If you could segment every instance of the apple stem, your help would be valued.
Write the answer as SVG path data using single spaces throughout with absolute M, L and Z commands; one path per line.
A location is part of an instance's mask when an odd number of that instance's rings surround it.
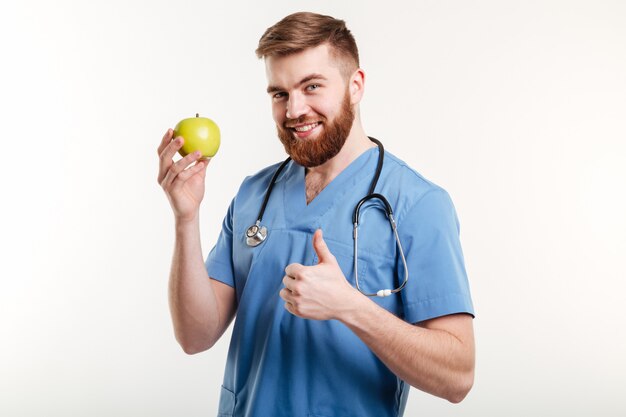
M 196 117 L 199 117 L 199 113 L 196 113 Z

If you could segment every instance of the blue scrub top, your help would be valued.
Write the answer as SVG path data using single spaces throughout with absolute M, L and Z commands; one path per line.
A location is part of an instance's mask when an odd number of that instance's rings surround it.
M 245 230 L 255 222 L 271 178 L 279 164 L 271 166 L 244 180 L 226 215 L 218 241 L 206 260 L 206 268 L 210 277 L 235 288 L 238 305 L 221 394 L 218 416 L 264 417 L 399 416 L 403 413 L 410 387 L 393 374 L 351 330 L 337 320 L 317 321 L 299 318 L 289 313 L 279 295 L 286 266 L 294 262 L 314 266 L 318 261 L 311 242 L 315 229 L 322 228 L 327 245 L 337 259 L 346 278 L 354 286 L 352 217 L 355 206 L 367 193 L 377 165 L 378 148 L 371 148 L 362 154 L 345 169 L 307 206 L 305 192 L 305 169 L 291 160 L 278 178 L 267 206 L 262 223 L 268 230 L 267 240 L 258 247 L 249 247 L 245 240 Z M 399 294 L 371 300 L 408 322 L 413 323 L 453 313 L 474 313 L 459 238 L 459 225 L 452 201 L 443 189 L 425 179 L 396 157 L 386 152 L 382 172 L 375 191 L 385 196 L 393 208 L 410 275 L 407 285 Z M 404 278 L 404 270 L 389 223 L 380 204 L 371 199 L 361 210 L 358 261 L 360 287 L 366 292 L 397 287 Z

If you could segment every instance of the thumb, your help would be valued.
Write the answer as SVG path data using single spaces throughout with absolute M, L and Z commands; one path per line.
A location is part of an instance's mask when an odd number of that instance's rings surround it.
M 317 229 L 313 237 L 313 246 L 319 260 L 319 263 L 325 263 L 329 262 L 333 263 L 336 262 L 334 255 L 330 251 L 323 238 L 322 229 Z

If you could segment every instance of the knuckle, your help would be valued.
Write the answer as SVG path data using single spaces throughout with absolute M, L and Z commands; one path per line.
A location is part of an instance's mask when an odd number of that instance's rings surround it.
M 184 166 L 180 168 L 178 173 L 178 177 L 185 178 L 186 178 L 192 174 L 194 173 L 187 169 L 186 170 Z
M 178 149 L 175 145 L 174 141 L 173 143 L 172 141 L 165 149 L 163 153 L 165 155 L 169 157 L 171 159 Z
M 180 160 L 179 162 L 172 164 L 172 165 L 169 170 L 172 174 L 177 175 L 182 171 L 180 164 Z

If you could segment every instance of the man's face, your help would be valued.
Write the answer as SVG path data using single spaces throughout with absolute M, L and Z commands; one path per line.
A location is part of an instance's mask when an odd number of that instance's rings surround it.
M 266 68 L 269 86 L 268 91 L 272 99 L 273 116 L 277 127 L 278 135 L 287 152 L 295 162 L 306 167 L 314 167 L 324 163 L 339 153 L 349 135 L 354 119 L 353 105 L 346 80 L 341 73 L 337 63 L 330 54 L 326 44 L 284 57 L 270 57 L 266 59 Z

